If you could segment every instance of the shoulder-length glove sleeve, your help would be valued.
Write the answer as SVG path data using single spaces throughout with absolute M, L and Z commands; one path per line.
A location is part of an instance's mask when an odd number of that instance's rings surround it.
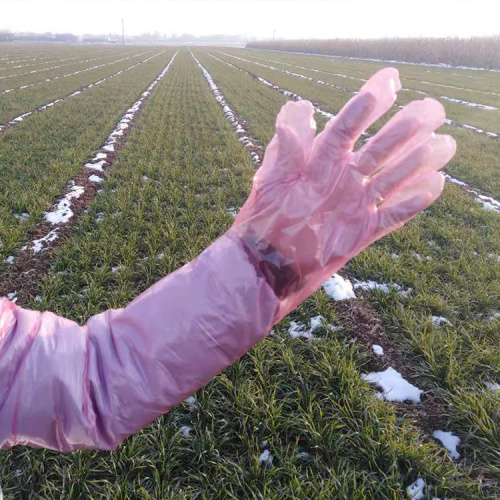
M 397 71 L 388 67 L 375 75 L 317 137 L 312 105 L 305 101 L 286 104 L 278 116 L 275 136 L 266 151 L 263 164 L 255 176 L 252 191 L 230 230 L 191 263 L 162 280 L 125 308 L 100 314 L 81 326 L 48 313 L 25 311 L 4 299 L 0 301 L 0 447 L 22 444 L 68 451 L 83 448 L 110 449 L 197 390 L 263 338 L 272 326 L 314 292 L 329 276 L 373 241 L 396 229 L 430 205 L 443 190 L 444 178 L 438 171 L 455 154 L 454 139 L 433 134 L 446 118 L 441 104 L 429 99 L 409 104 L 358 151 L 352 151 L 357 140 L 371 124 L 393 106 L 400 85 Z
M 258 274 L 239 241 L 229 231 L 189 264 L 160 281 L 137 298 L 125 309 L 109 311 L 91 318 L 84 327 L 48 312 L 25 311 L 6 299 L 0 299 L 0 442 L 3 449 L 19 444 L 68 451 L 84 448 L 113 449 L 128 436 L 145 426 L 183 400 L 240 357 L 267 334 L 276 315 L 278 300 L 264 278 Z

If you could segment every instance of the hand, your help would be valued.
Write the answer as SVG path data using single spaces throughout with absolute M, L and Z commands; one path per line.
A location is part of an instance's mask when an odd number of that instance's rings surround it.
M 346 262 L 374 241 L 400 227 L 435 201 L 443 190 L 444 178 L 438 171 L 453 157 L 456 149 L 455 141 L 450 136 L 433 134 L 444 123 L 445 113 L 442 105 L 431 98 L 410 103 L 393 117 L 373 138 L 357 151 L 353 151 L 355 143 L 370 126 L 394 105 L 397 91 L 401 89 L 397 69 L 386 68 L 373 76 L 316 138 L 313 106 L 308 101 L 288 102 L 278 115 L 275 135 L 267 148 L 262 166 L 256 173 L 251 194 L 236 219 L 233 227 L 281 300 L 280 318 L 295 308 Z

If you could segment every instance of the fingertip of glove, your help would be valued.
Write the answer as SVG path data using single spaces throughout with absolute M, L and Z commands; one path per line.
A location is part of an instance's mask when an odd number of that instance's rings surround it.
M 392 67 L 387 67 L 375 73 L 361 89 L 360 93 L 364 93 L 370 91 L 374 92 L 377 94 L 389 92 L 395 100 L 396 94 L 402 88 L 398 70 Z
M 440 123 L 444 123 L 446 116 L 446 112 L 444 107 L 442 103 L 433 98 L 426 98 L 422 101 L 426 104 L 426 108 L 428 115 L 432 114 Z

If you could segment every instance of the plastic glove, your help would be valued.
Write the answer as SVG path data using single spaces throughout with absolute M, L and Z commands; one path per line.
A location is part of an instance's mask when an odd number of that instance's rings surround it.
M 231 229 L 196 259 L 150 288 L 124 309 L 107 311 L 90 319 L 84 327 L 48 312 L 27 311 L 0 298 L 0 448 L 22 444 L 68 451 L 84 448 L 110 449 L 192 394 L 262 339 L 276 322 L 314 291 L 329 276 L 369 243 L 398 227 L 432 203 L 442 190 L 444 178 L 436 171 L 452 157 L 455 147 L 450 137 L 434 137 L 431 132 L 445 120 L 440 104 L 429 100 L 409 105 L 357 153 L 351 150 L 361 132 L 392 106 L 399 83 L 396 70 L 388 69 L 376 74 L 316 140 L 312 106 L 306 102 L 286 104 L 278 118 L 277 133 L 267 150 L 262 168 L 257 172 L 252 193 Z
M 433 134 L 445 121 L 443 105 L 432 99 L 413 102 L 398 113 L 368 142 L 358 151 L 353 152 L 354 145 L 368 127 L 394 105 L 397 91 L 401 88 L 397 70 L 388 67 L 372 77 L 334 119 L 330 120 L 322 133 L 315 137 L 314 109 L 308 101 L 289 102 L 283 107 L 277 119 L 276 134 L 267 149 L 263 164 L 256 174 L 251 194 L 235 221 L 235 229 L 281 301 L 278 321 L 320 287 L 323 282 L 369 244 L 401 226 L 436 200 L 444 187 L 444 178 L 438 171 L 455 155 L 456 143 L 450 136 Z

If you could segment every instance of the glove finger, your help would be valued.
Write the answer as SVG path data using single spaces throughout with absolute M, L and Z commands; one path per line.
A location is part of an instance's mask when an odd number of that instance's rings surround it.
M 443 175 L 439 172 L 430 172 L 423 175 L 417 180 L 409 185 L 403 190 L 398 192 L 389 199 L 384 202 L 377 210 L 375 227 L 370 242 L 371 243 L 393 231 L 401 227 L 407 222 L 431 205 L 439 197 L 444 187 L 445 180 Z
M 389 197 L 401 189 L 403 185 L 428 172 L 439 170 L 449 162 L 456 152 L 456 142 L 450 135 L 435 135 L 429 136 L 427 140 L 416 147 L 403 157 L 393 159 L 381 170 L 368 181 L 368 189 L 373 200 L 380 200 Z
M 398 113 L 365 145 L 355 154 L 352 164 L 364 175 L 372 174 L 386 163 L 396 156 L 403 154 L 425 140 L 429 135 L 443 124 L 445 120 L 445 113 L 443 105 L 434 99 L 426 99 L 422 101 L 415 101 L 407 105 Z
M 397 70 L 393 68 L 385 68 L 374 75 L 362 88 L 359 94 L 350 100 L 337 116 L 329 121 L 323 132 L 319 134 L 314 144 L 308 170 L 312 181 L 326 182 L 331 174 L 331 164 L 340 159 L 347 151 L 351 151 L 355 143 L 362 133 L 394 104 L 396 98 L 395 94 L 401 87 Z
M 306 158 L 309 156 L 316 133 L 316 123 L 314 117 L 314 109 L 311 103 L 307 100 L 297 101 L 289 101 L 281 108 L 276 121 L 276 129 L 286 127 L 292 130 L 295 134 L 304 152 Z
M 254 177 L 254 182 L 257 187 L 269 181 L 279 179 L 285 176 L 296 175 L 302 170 L 305 164 L 305 153 L 303 147 L 303 143 L 294 131 L 286 125 L 277 125 L 276 129 L 276 133 L 266 153 L 263 164 Z

